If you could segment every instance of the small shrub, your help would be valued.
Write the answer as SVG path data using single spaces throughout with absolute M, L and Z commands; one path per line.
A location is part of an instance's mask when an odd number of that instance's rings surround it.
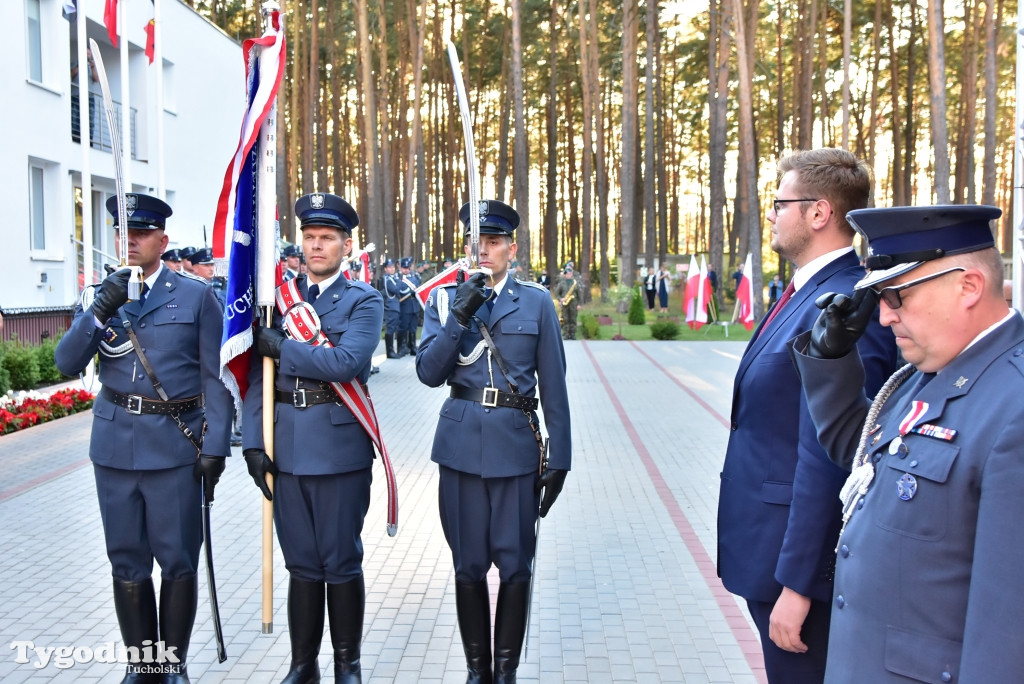
M 54 359 L 54 355 L 57 344 L 57 340 L 51 339 L 45 339 L 39 346 L 35 348 L 40 377 L 40 381 L 46 383 L 55 383 L 60 382 L 63 378 L 63 374 L 57 369 Z
M 10 375 L 3 362 L 6 351 L 6 346 L 0 343 L 0 395 L 5 395 L 11 388 L 11 382 Z
M 2 360 L 3 366 L 10 375 L 11 388 L 17 390 L 24 390 L 33 389 L 40 381 L 40 370 L 35 349 L 17 344 L 9 344 Z
M 660 321 L 650 325 L 652 338 L 660 340 L 672 340 L 676 338 L 680 331 L 680 327 L 677 323 L 670 321 Z
M 578 322 L 578 326 L 584 339 L 599 339 L 600 333 L 599 334 L 600 325 L 597 319 L 593 314 L 585 313 L 581 313 Z
M 639 286 L 633 289 L 633 294 L 629 309 L 627 321 L 631 325 L 644 325 L 646 321 L 642 295 Z

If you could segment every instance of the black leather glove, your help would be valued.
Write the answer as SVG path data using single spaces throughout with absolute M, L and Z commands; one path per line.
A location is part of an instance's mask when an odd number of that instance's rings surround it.
M 488 299 L 485 291 L 486 277 L 484 273 L 478 271 L 457 287 L 454 299 L 450 309 L 451 313 L 462 327 L 468 327 L 470 319 Z
M 205 500 L 208 504 L 214 502 L 214 490 L 225 468 L 225 457 L 200 454 L 200 455 L 194 466 L 194 477 L 203 484 Z
M 273 497 L 265 477 L 268 473 L 274 476 L 278 475 L 278 468 L 263 449 L 253 448 L 243 450 L 243 455 L 245 459 L 249 473 L 267 500 L 272 501 Z
M 822 310 L 811 329 L 810 340 L 807 352 L 810 357 L 825 359 L 834 359 L 842 357 L 849 353 L 863 334 L 871 319 L 879 299 L 878 294 L 871 288 L 864 288 L 855 292 L 852 297 L 842 294 L 828 293 L 818 298 L 814 303 Z
M 254 329 L 256 351 L 262 356 L 277 359 L 281 358 L 281 348 L 284 342 L 287 338 L 284 332 L 275 328 L 267 328 L 257 325 Z
M 114 316 L 118 309 L 128 301 L 128 284 L 132 274 L 132 270 L 126 267 L 114 271 L 103 280 L 96 293 L 90 309 L 97 320 L 104 323 Z
M 539 493 L 543 490 L 543 495 L 540 503 L 539 512 L 540 517 L 545 517 L 561 491 L 568 473 L 568 470 L 554 469 L 546 469 L 539 478 L 535 487 L 535 491 Z

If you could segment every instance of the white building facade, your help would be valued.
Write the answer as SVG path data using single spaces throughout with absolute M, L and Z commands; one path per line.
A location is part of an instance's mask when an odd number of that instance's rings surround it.
M 8 104 L 0 106 L 0 128 L 8 136 L 0 162 L 0 201 L 5 213 L 0 225 L 0 248 L 6 254 L 0 274 L 0 308 L 8 309 L 73 305 L 83 284 L 101 279 L 102 264 L 116 264 L 116 234 L 104 202 L 115 193 L 115 163 L 99 84 L 91 67 L 86 76 L 88 98 L 78 96 L 79 28 L 84 22 L 62 17 L 63 0 L 8 0 L 14 18 L 7 39 L 0 42 L 0 91 Z M 128 117 L 117 116 L 119 128 L 126 121 L 132 134 L 126 138 L 124 176 L 128 190 L 163 197 L 174 209 L 166 230 L 171 246 L 203 246 L 210 245 L 217 202 L 227 165 L 236 148 L 245 101 L 245 75 L 240 44 L 178 0 L 121 0 L 120 42 L 127 42 L 126 60 L 110 41 L 103 19 L 103 0 L 78 0 L 78 12 L 83 13 L 86 37 L 97 41 L 117 111 L 127 99 Z M 147 27 L 155 11 L 159 11 L 156 59 L 151 65 L 146 54 Z M 83 220 L 82 173 L 91 178 L 87 217 Z M 88 128 L 82 125 L 87 101 Z

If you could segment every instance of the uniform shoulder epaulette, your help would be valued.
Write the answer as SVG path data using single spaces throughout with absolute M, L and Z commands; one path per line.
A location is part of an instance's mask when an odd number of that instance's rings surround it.
M 179 276 L 187 278 L 201 283 L 205 285 L 211 284 L 203 278 L 193 274 L 186 271 L 180 271 L 182 272 L 177 272 Z
M 548 289 L 542 285 L 533 281 L 519 280 L 517 278 L 517 282 L 521 285 L 529 287 L 535 289 L 543 291 L 548 294 Z

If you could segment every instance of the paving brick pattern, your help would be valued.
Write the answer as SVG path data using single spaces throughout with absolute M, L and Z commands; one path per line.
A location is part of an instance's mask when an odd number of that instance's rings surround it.
M 542 521 L 528 647 L 518 674 L 520 682 L 663 682 L 751 684 L 764 681 L 757 644 L 747 620 L 714 576 L 716 506 L 720 468 L 725 449 L 732 380 L 744 342 L 566 342 L 574 447 L 573 470 L 551 514 Z M 91 468 L 86 461 L 91 415 L 85 413 L 0 439 L 0 681 L 119 682 L 121 666 L 96 662 L 64 668 L 17 663 L 12 641 L 31 640 L 38 646 L 99 646 L 119 640 Z M 367 599 L 362 656 L 364 682 L 458 683 L 465 680 L 463 655 L 456 622 L 452 564 L 437 515 L 437 471 L 428 458 L 438 410 L 446 392 L 424 386 L 416 380 L 413 358 L 383 361 L 370 386 L 400 487 L 399 536 L 386 536 L 384 471 L 377 466 L 364 535 Z M 279 682 L 289 666 L 286 606 L 287 574 L 278 548 L 274 553 L 274 633 L 261 635 L 260 497 L 237 450 L 217 489 L 212 522 L 218 589 L 228 660 L 218 664 L 204 574 L 200 574 L 200 604 L 190 652 L 189 671 L 193 682 Z M 328 633 L 319 660 L 327 682 L 333 667 Z

